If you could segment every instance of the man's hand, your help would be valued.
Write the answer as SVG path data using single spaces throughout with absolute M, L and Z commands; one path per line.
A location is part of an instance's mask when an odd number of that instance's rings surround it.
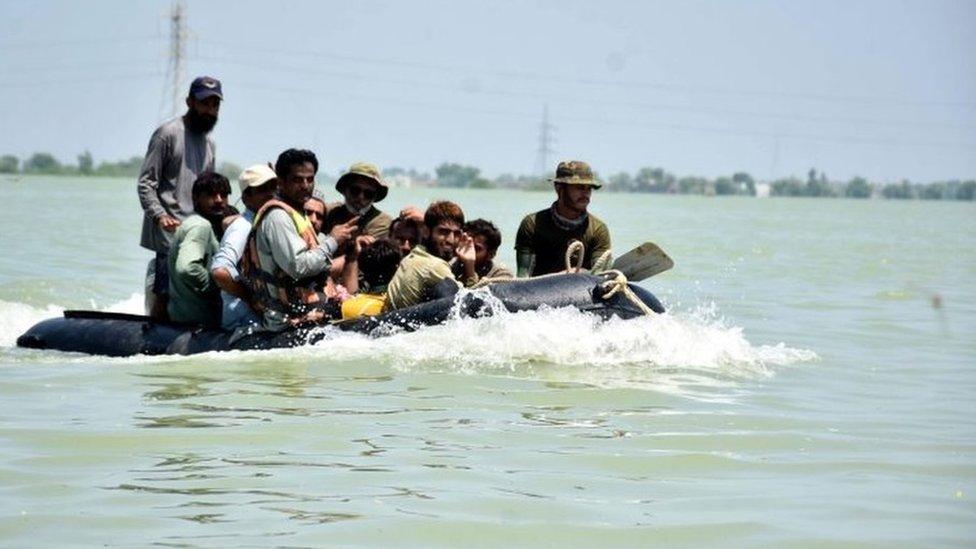
M 370 235 L 360 235 L 355 238 L 353 244 L 347 248 L 346 256 L 351 260 L 357 259 L 364 248 L 373 244 L 376 239 Z
M 359 218 L 357 215 L 345 223 L 335 225 L 331 231 L 330 236 L 335 239 L 340 246 L 354 237 L 358 231 L 358 222 Z
M 167 232 L 173 232 L 180 226 L 181 222 L 177 219 L 169 215 L 163 214 L 156 219 L 157 225 L 162 229 Z
M 458 259 L 460 261 L 466 265 L 469 263 L 473 265 L 476 259 L 474 243 L 473 239 L 468 233 L 462 233 L 455 248 L 455 255 Z

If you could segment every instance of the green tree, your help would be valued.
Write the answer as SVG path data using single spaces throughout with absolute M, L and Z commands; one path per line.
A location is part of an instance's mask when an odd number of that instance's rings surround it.
M 683 177 L 677 181 L 678 192 L 682 194 L 704 194 L 708 183 L 706 179 L 699 177 Z
M 23 169 L 23 173 L 42 174 L 57 174 L 61 173 L 63 168 L 60 162 L 52 155 L 48 153 L 42 153 L 38 152 L 33 154 L 24 164 Z
M 0 173 L 12 174 L 18 172 L 19 160 L 16 156 L 12 155 L 3 155 L 0 159 Z
M 968 181 L 961 183 L 956 192 L 956 199 L 961 200 L 976 200 L 976 180 L 968 180 Z
M 437 176 L 437 180 L 440 186 L 460 188 L 470 187 L 479 176 L 481 171 L 477 168 L 472 166 L 466 166 L 455 163 L 442 163 L 434 169 Z
M 608 178 L 607 185 L 608 190 L 612 192 L 627 192 L 632 190 L 634 186 L 633 179 L 629 173 L 625 172 L 619 172 L 619 173 L 612 175 Z
M 133 156 L 128 159 L 115 162 L 102 162 L 95 170 L 95 175 L 110 177 L 136 177 L 139 173 L 144 158 L 137 156 Z
M 754 197 L 756 193 L 754 178 L 749 174 L 745 172 L 737 172 L 732 176 L 732 180 L 739 188 L 739 194 L 746 194 Z
M 770 189 L 770 196 L 803 196 L 807 193 L 803 183 L 798 179 L 793 177 L 772 181 Z
M 714 183 L 715 195 L 733 195 L 737 194 L 737 187 L 731 178 L 725 177 L 719 177 Z
M 948 190 L 946 182 L 935 182 L 923 186 L 918 194 L 919 198 L 931 200 L 939 200 L 948 198 Z
M 904 180 L 898 184 L 887 184 L 882 190 L 882 194 L 885 198 L 894 199 L 910 199 L 916 196 L 914 188 L 908 180 Z
M 867 180 L 861 177 L 855 177 L 849 181 L 844 189 L 844 196 L 852 198 L 869 198 L 871 195 L 872 189 Z
M 91 175 L 93 172 L 93 159 L 90 151 L 86 150 L 81 154 L 77 156 L 78 162 L 78 172 L 83 175 Z

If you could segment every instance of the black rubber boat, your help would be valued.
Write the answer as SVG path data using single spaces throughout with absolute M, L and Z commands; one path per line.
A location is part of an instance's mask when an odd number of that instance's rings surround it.
M 546 275 L 538 278 L 494 282 L 485 287 L 491 292 L 478 291 L 464 292 L 386 314 L 282 332 L 255 332 L 243 335 L 225 331 L 155 321 L 145 316 L 91 311 L 66 311 L 62 317 L 45 320 L 35 325 L 17 339 L 17 345 L 21 347 L 114 356 L 178 354 L 185 355 L 211 351 L 272 349 L 314 344 L 335 329 L 379 336 L 442 323 L 452 316 L 464 318 L 489 316 L 502 309 L 511 312 L 534 310 L 544 306 L 555 308 L 572 307 L 604 318 L 617 317 L 627 319 L 665 311 L 656 297 L 645 289 L 610 275 L 581 274 Z

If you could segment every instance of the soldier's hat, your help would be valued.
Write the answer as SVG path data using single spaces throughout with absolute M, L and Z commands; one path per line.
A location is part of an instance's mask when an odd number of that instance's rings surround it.
M 347 184 L 357 176 L 366 178 L 376 183 L 378 188 L 373 202 L 381 202 L 388 194 L 388 185 L 382 180 L 380 172 L 377 166 L 366 162 L 356 162 L 350 166 L 347 172 L 340 177 L 336 183 L 335 188 L 342 195 Z
M 583 161 L 573 160 L 560 162 L 557 167 L 555 177 L 549 179 L 550 182 L 574 185 L 586 185 L 598 189 L 602 186 L 595 178 L 589 165 Z

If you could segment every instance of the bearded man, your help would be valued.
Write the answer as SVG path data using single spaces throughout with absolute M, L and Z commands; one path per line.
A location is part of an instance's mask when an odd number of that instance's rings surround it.
M 146 312 L 155 318 L 164 318 L 167 310 L 168 274 L 168 252 L 175 232 L 183 220 L 193 213 L 192 188 L 194 182 L 201 173 L 215 170 L 215 144 L 209 135 L 216 123 L 223 98 L 220 80 L 207 76 L 201 76 L 192 81 L 186 101 L 187 112 L 183 115 L 164 122 L 152 135 L 140 172 L 137 189 L 144 216 L 141 235 L 141 246 L 156 253 L 149 265 L 146 284 Z

